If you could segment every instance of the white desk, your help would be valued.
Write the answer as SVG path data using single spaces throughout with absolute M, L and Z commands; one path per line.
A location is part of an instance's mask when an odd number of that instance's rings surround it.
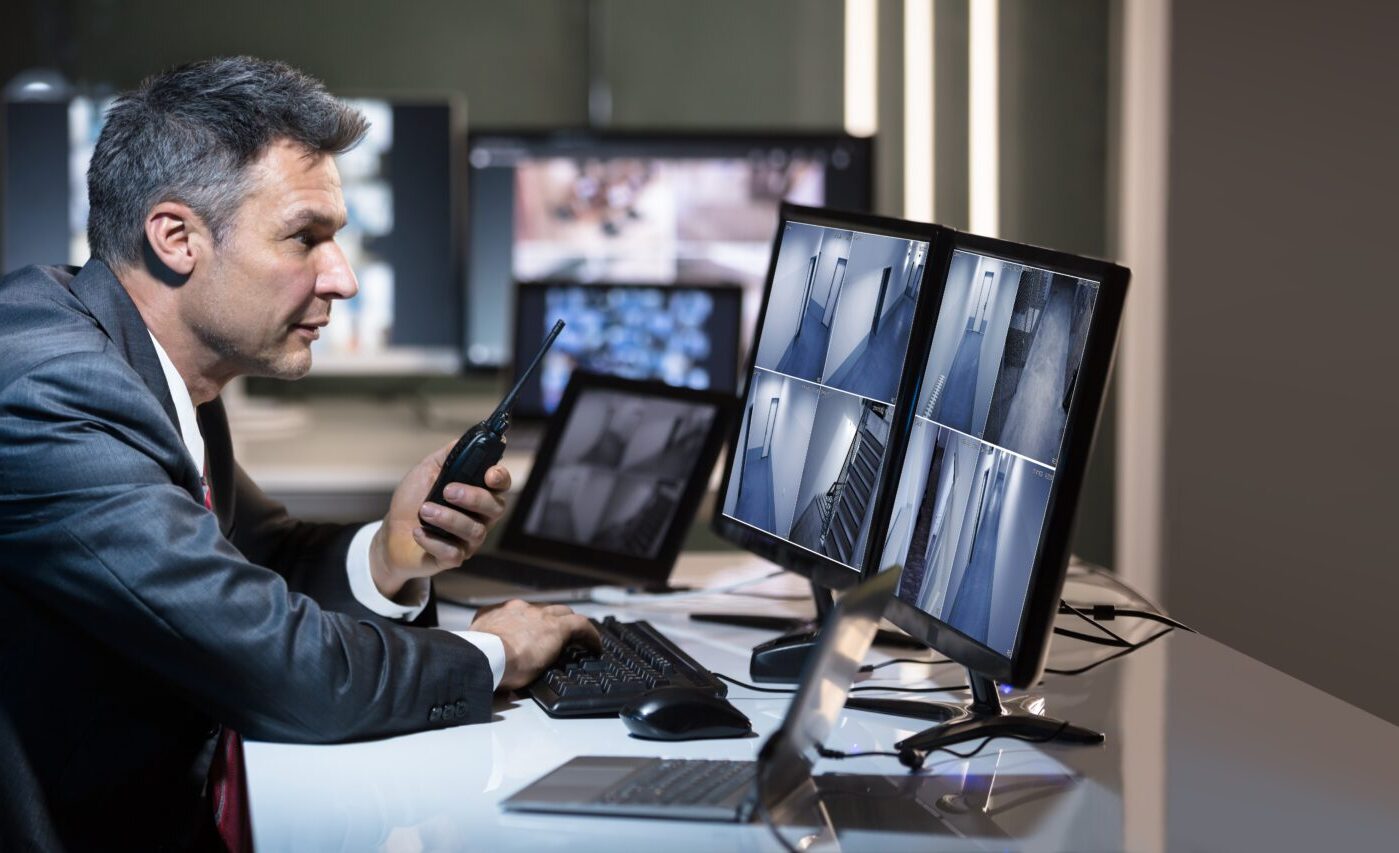
M 1080 850 L 1331 850 L 1394 849 L 1399 830 L 1399 729 L 1204 637 L 1178 632 L 1080 677 L 1049 676 L 1041 689 L 1050 713 L 1107 733 L 1102 747 L 1069 747 L 996 740 L 974 760 L 937 759 L 922 789 L 930 835 L 877 832 L 879 809 L 917 810 L 908 798 L 886 797 L 851 817 L 854 800 L 833 804 L 836 816 L 850 818 L 839 837 L 844 850 L 1011 849 Z M 497 806 L 501 800 L 575 754 L 618 754 L 751 759 L 786 711 L 787 697 L 731 688 L 730 699 L 753 720 L 759 738 L 658 744 L 631 739 L 616 719 L 552 720 L 529 699 L 497 702 L 494 722 L 360 744 L 318 747 L 249 742 L 246 754 L 255 840 L 258 851 L 359 850 L 744 850 L 781 849 L 762 826 L 508 814 Z M 748 649 L 769 633 L 691 622 L 689 611 L 810 612 L 810 604 L 733 595 L 711 595 L 614 609 L 586 605 L 582 611 L 651 621 L 709 668 L 746 680 Z M 828 745 L 847 751 L 882 749 L 923 726 L 914 721 L 848 710 Z M 733 554 L 686 555 L 677 571 L 676 582 L 708 585 L 764 573 L 768 564 Z M 817 773 L 885 774 L 907 786 L 909 776 L 891 757 L 820 762 Z M 1049 664 L 1063 669 L 1086 663 L 1113 650 L 1056 637 Z M 753 587 L 752 591 L 802 593 L 804 582 L 786 575 Z M 878 671 L 926 687 L 926 667 L 900 666 Z M 1110 600 L 1101 591 L 1070 582 L 1068 600 Z M 943 684 L 964 683 L 961 671 L 943 666 L 932 670 Z M 442 616 L 448 627 L 464 626 L 470 614 L 450 607 Z M 972 810 L 982 797 L 957 793 L 990 785 L 989 810 Z M 1130 630 L 1137 639 L 1153 633 L 1154 622 Z

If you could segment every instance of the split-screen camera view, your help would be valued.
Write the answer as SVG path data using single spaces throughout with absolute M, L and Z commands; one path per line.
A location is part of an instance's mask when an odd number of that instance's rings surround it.
M 1048 505 L 1049 497 L 1098 289 L 1098 283 L 960 250 L 953 256 L 919 398 L 880 569 L 904 568 L 897 596 L 1004 656 L 1012 653 Z
M 758 343 L 723 513 L 857 570 L 862 568 L 871 512 L 878 489 L 895 410 L 894 404 L 910 338 L 913 316 L 928 251 L 926 242 L 798 223 L 786 223 L 778 250 L 770 295 Z
M 662 544 L 717 411 L 713 405 L 644 397 L 608 390 L 589 390 L 576 399 L 546 478 L 523 528 L 528 535 L 640 558 L 655 557 Z

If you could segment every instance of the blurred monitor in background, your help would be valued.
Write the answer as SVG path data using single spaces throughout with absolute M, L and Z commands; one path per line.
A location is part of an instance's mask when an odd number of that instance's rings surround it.
M 736 387 L 742 289 L 732 285 L 692 285 L 662 286 L 641 284 L 536 282 L 518 284 L 514 331 L 514 370 L 516 377 L 537 350 L 557 318 L 568 323 L 538 369 L 522 388 L 514 410 L 517 417 L 544 417 L 555 411 L 575 368 L 631 379 L 656 379 L 673 386 L 733 393 Z
M 449 100 L 348 99 L 372 124 L 361 145 L 337 158 L 349 222 L 335 237 L 359 279 L 359 296 L 336 305 L 333 321 L 313 347 L 313 375 L 443 374 L 460 369 L 461 273 L 455 223 L 453 142 L 460 109 Z M 111 99 L 81 95 L 43 102 L 6 102 L 3 272 L 31 264 L 82 264 L 88 261 L 86 172 Z
M 101 115 L 112 99 L 68 95 L 66 91 L 53 90 L 40 99 L 7 100 L 5 104 L 4 139 L 0 146 L 4 159 L 4 203 L 3 238 L 0 242 L 0 275 L 30 265 L 84 264 L 89 256 L 86 235 L 88 208 L 85 173 L 101 126 Z
M 473 133 L 468 141 L 468 291 L 464 348 L 469 366 L 496 366 L 509 360 L 508 318 L 513 282 L 540 280 L 652 284 L 734 282 L 744 286 L 743 329 L 754 325 L 782 200 L 866 211 L 871 193 L 870 140 L 840 135 L 557 132 L 537 133 Z

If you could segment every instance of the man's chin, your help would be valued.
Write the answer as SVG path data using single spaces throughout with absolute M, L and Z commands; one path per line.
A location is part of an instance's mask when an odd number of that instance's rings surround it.
M 280 358 L 259 365 L 256 371 L 248 371 L 250 375 L 289 381 L 300 379 L 308 373 L 312 365 L 312 357 L 308 347 L 300 351 L 289 352 L 282 354 Z
M 310 351 L 305 351 L 287 360 L 279 377 L 290 381 L 299 379 L 308 374 L 312 366 L 312 357 Z

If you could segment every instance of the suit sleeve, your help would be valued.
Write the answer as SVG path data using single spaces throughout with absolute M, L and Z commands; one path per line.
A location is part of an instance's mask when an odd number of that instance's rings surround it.
M 292 518 L 283 505 L 267 496 L 236 462 L 234 468 L 234 523 L 227 537 L 249 561 L 271 569 L 282 576 L 290 589 L 309 595 L 325 608 L 364 617 L 377 615 L 356 598 L 349 584 L 347 563 L 348 547 L 362 525 L 308 522 Z M 430 588 L 427 606 L 410 623 L 420 628 L 437 625 L 435 597 Z
M 391 735 L 489 718 L 492 687 L 490 666 L 479 649 L 451 633 L 400 626 L 380 618 L 329 611 L 308 596 L 291 590 L 282 575 L 254 563 L 220 533 L 218 520 L 177 483 L 186 460 L 177 431 L 132 370 L 108 353 L 76 353 L 45 362 L 0 391 L 0 546 L 3 581 L 64 616 L 80 632 L 175 685 L 212 716 L 252 738 L 306 742 L 330 742 Z M 345 532 L 306 527 L 281 538 L 273 548 L 318 550 L 300 537 L 325 537 L 323 556 Z M 251 526 L 276 529 L 286 513 L 266 509 Z

